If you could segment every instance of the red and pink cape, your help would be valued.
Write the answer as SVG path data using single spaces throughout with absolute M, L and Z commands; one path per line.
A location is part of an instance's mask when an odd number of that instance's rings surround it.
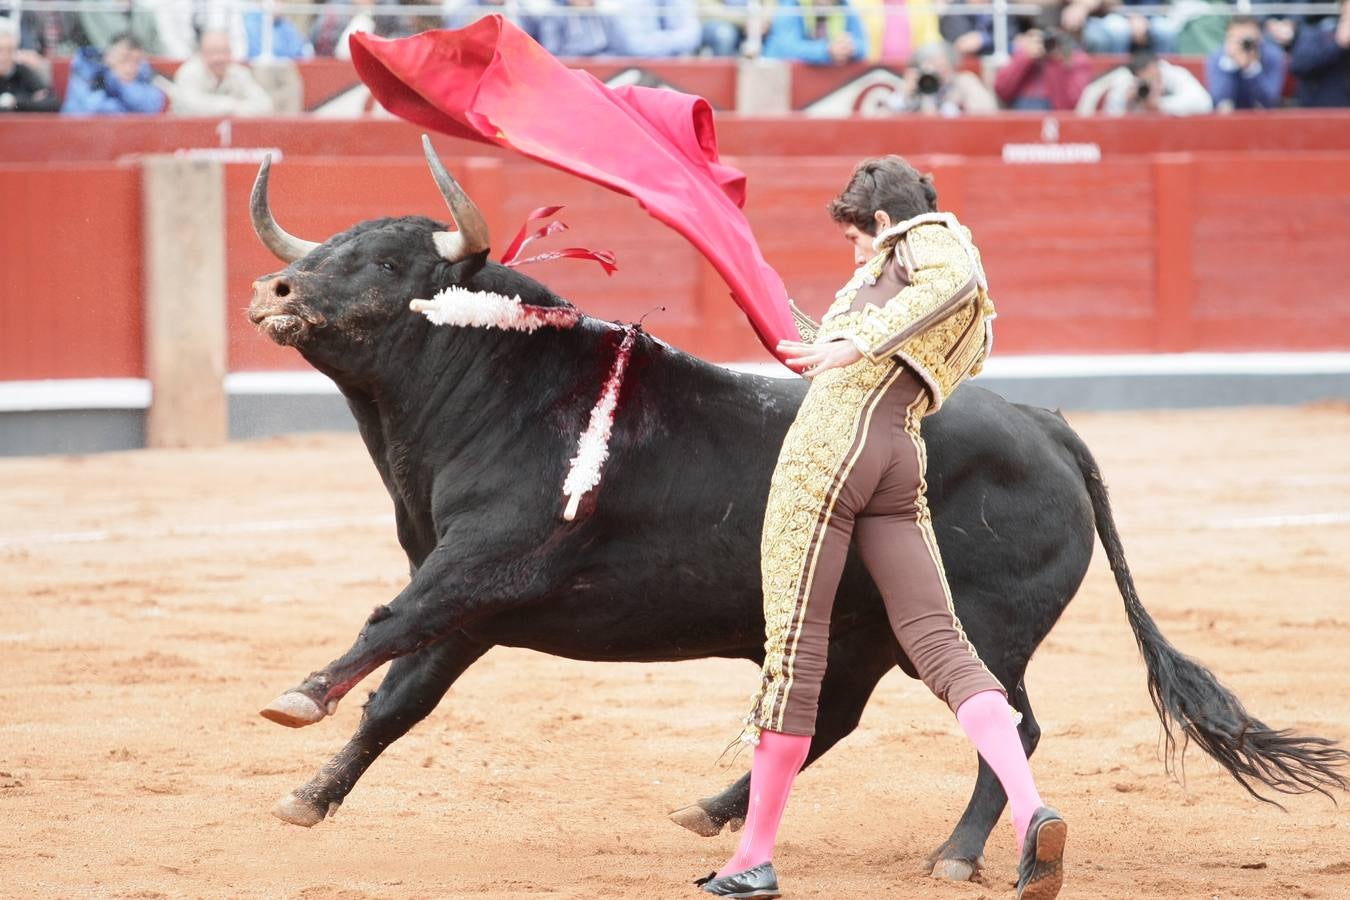
M 716 268 L 767 349 L 776 356 L 779 339 L 798 339 L 781 277 L 765 262 L 741 209 L 745 200 L 745 174 L 719 160 L 712 110 L 705 99 L 671 90 L 631 86 L 610 88 L 586 72 L 569 69 L 515 25 L 494 14 L 459 30 L 432 31 L 395 41 L 359 33 L 352 36 L 352 60 L 360 77 L 387 110 L 416 124 L 444 134 L 500 146 L 635 198 L 651 215 L 687 238 Z

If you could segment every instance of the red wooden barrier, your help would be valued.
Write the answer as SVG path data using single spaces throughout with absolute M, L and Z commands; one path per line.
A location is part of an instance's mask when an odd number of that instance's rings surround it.
M 1350 264 L 1343 233 L 1350 218 L 1350 152 L 1337 153 L 1165 155 L 1121 158 L 1094 165 L 1007 165 L 991 159 L 915 158 L 935 172 L 943 204 L 959 214 L 976 234 L 1001 315 L 997 328 L 999 353 L 1350 350 L 1350 304 L 1343 302 Z M 0 166 L 0 191 L 7 212 L 0 227 L 0 379 L 138 375 L 142 372 L 140 206 L 136 168 L 99 165 Z M 572 231 L 551 241 L 615 250 L 621 271 L 607 279 L 593 263 L 560 260 L 526 270 L 594 315 L 632 321 L 646 314 L 649 330 L 685 349 L 718 360 L 767 358 L 714 272 L 681 238 L 648 218 L 632 201 L 544 168 L 506 157 L 445 157 L 487 215 L 498 254 L 533 206 L 560 202 Z M 824 205 L 845 181 L 855 157 L 744 157 L 751 188 L 748 214 L 766 254 L 805 309 L 819 313 L 851 268 L 851 251 L 824 214 Z M 273 209 L 287 230 L 318 241 L 363 219 L 419 212 L 443 220 L 446 215 L 423 162 L 412 158 L 327 159 L 291 156 L 274 168 Z M 234 371 L 305 367 L 297 354 L 266 342 L 243 318 L 252 280 L 279 267 L 252 235 L 246 212 L 253 165 L 226 166 L 226 244 L 230 366 Z
M 0 354 L 0 380 L 141 376 L 144 367 L 141 298 L 141 234 L 138 166 L 100 165 L 0 166 Z
M 1279 348 L 1305 350 L 1333 347 L 1350 348 L 1350 306 L 1345 285 L 1350 284 L 1350 239 L 1350 166 L 1344 154 L 1265 159 L 1236 155 L 1212 158 L 1193 166 L 1193 264 L 1192 341 L 1194 348 L 1207 350 Z

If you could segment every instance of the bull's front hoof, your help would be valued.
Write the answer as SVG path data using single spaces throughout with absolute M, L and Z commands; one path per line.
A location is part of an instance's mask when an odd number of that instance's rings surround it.
M 938 859 L 933 865 L 931 871 L 931 877 L 942 880 L 960 882 L 969 881 L 978 871 L 984 859 L 982 858 L 973 863 L 962 859 Z
M 271 811 L 272 815 L 281 820 L 290 824 L 309 828 L 323 821 L 335 808 L 338 804 L 332 804 L 321 809 L 316 805 L 299 797 L 295 793 L 291 793 L 278 802 Z
M 316 701 L 297 691 L 290 691 L 280 696 L 259 712 L 266 719 L 291 728 L 299 728 L 319 722 L 326 716 L 325 711 Z
M 693 804 L 670 813 L 669 818 L 677 824 L 703 837 L 713 837 L 719 835 L 723 826 L 714 820 L 712 816 L 701 805 Z

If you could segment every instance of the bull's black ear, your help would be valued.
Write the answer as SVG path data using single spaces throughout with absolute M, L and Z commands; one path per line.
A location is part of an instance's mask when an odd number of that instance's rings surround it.
M 469 256 L 461 261 L 459 270 L 462 274 L 466 278 L 476 274 L 484 269 L 488 263 L 491 250 L 485 247 L 484 249 Z
M 433 279 L 438 289 L 450 285 L 463 285 L 477 276 L 485 269 L 489 260 L 490 250 L 486 249 L 457 262 L 452 262 L 443 258 L 439 260 L 433 271 Z

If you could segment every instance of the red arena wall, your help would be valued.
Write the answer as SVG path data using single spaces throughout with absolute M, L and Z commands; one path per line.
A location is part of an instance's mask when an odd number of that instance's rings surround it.
M 140 377 L 144 371 L 141 268 L 140 171 L 136 165 L 102 164 L 0 165 L 0 292 L 0 380 L 96 377 Z
M 1045 143 L 1092 143 L 1104 159 L 1172 153 L 1269 153 L 1350 152 L 1350 111 L 1288 111 L 1275 116 L 1264 112 L 1185 118 L 1080 118 L 1067 114 L 1050 115 L 1006 112 L 994 116 L 945 119 L 906 117 L 823 120 L 800 116 L 746 118 L 728 115 L 717 118 L 718 141 L 722 156 L 771 158 L 820 156 L 856 158 L 887 153 L 1001 158 L 1008 144 Z M 230 120 L 139 116 L 79 118 L 31 114 L 0 117 L 0 163 L 107 161 L 142 153 L 171 153 L 188 148 L 277 148 L 284 154 L 302 156 L 420 158 L 419 128 L 393 119 L 328 119 L 305 117 Z M 446 156 L 510 156 L 488 146 L 439 136 L 436 147 Z
M 957 122 L 891 121 L 725 120 L 719 124 L 729 158 L 749 174 L 748 215 L 768 257 L 805 309 L 820 312 L 851 266 L 851 253 L 822 210 L 861 155 L 891 147 L 935 173 L 943 202 L 975 231 L 1000 311 L 999 353 L 1350 350 L 1349 255 L 1344 250 L 1343 222 L 1350 220 L 1350 114 L 1130 122 L 1059 121 L 1058 138 L 1096 144 L 1102 161 L 1084 164 L 1007 164 L 997 156 L 998 142 L 1039 142 L 1046 120 L 1031 116 Z M 37 117 L 0 122 L 0 187 L 7 213 L 0 227 L 0 380 L 143 375 L 141 203 L 135 154 L 220 145 L 216 120 L 71 120 Z M 715 273 L 683 239 L 653 221 L 631 201 L 560 173 L 479 147 L 437 139 L 445 159 L 484 211 L 501 249 L 535 206 L 560 203 L 571 230 L 553 242 L 614 250 L 621 270 L 609 279 L 592 263 L 560 260 L 527 270 L 595 316 L 645 321 L 650 331 L 689 351 L 717 360 L 767 359 Z M 285 154 L 272 179 L 274 211 L 286 229 L 319 240 L 362 219 L 412 213 L 446 217 L 417 148 L 417 130 L 398 122 L 266 120 L 232 123 L 233 147 L 280 147 Z M 256 335 L 243 316 L 253 278 L 278 268 L 248 226 L 247 197 L 257 166 L 243 162 L 225 165 L 227 295 L 231 371 L 305 368 L 302 359 Z M 961 155 L 933 152 L 938 146 L 964 148 Z

